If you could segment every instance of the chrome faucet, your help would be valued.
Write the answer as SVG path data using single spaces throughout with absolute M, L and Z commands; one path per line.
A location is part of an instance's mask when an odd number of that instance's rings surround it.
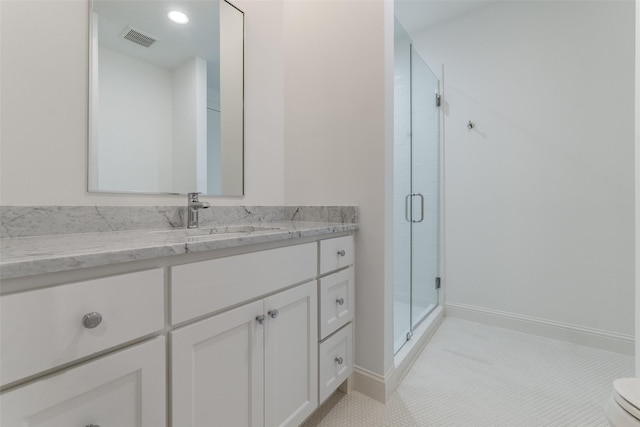
M 199 209 L 205 209 L 210 207 L 210 204 L 206 202 L 200 202 L 198 198 L 199 193 L 188 193 L 188 223 L 187 228 L 198 228 L 198 218 Z

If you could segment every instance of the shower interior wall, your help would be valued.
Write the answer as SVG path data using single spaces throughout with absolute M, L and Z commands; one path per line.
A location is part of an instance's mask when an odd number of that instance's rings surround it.
M 446 208 L 446 310 L 503 325 L 624 352 L 633 352 L 634 330 L 634 242 L 634 124 L 634 115 L 635 17 L 634 2 L 552 2 L 522 1 L 494 3 L 420 32 L 409 33 L 420 55 L 433 67 L 445 64 L 444 95 Z M 465 127 L 469 120 L 477 124 L 472 131 Z

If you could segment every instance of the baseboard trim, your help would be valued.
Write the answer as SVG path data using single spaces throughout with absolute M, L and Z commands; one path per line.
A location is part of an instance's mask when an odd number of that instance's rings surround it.
M 357 366 L 354 366 L 354 389 L 359 392 L 380 402 L 386 403 L 386 397 L 385 388 L 386 378 L 389 372 L 385 377 Z
M 382 403 L 386 403 L 398 386 L 402 379 L 413 365 L 415 361 L 429 341 L 443 320 L 445 312 L 443 306 L 437 306 L 419 326 L 414 332 L 415 340 L 406 344 L 404 348 L 398 353 L 394 359 L 394 364 L 383 376 L 357 366 L 354 367 L 354 386 L 355 390 L 368 396 Z
M 633 336 L 566 323 L 474 306 L 447 302 L 444 307 L 446 316 L 456 317 L 490 325 L 574 343 L 629 355 L 634 355 L 635 340 Z

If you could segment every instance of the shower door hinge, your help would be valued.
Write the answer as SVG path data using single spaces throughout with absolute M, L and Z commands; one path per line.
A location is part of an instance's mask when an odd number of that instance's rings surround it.
M 437 93 L 435 95 L 435 105 L 436 107 L 440 107 L 441 105 L 441 95 Z
M 441 279 L 440 277 L 436 277 L 435 280 L 435 289 L 440 289 L 441 287 Z

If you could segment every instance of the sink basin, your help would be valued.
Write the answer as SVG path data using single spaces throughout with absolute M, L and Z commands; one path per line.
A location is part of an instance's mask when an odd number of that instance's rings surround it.
M 246 234 L 269 231 L 282 230 L 282 227 L 254 225 L 234 225 L 230 226 L 224 226 L 201 228 L 151 231 L 152 234 L 160 234 L 170 236 L 199 237 L 197 236 L 212 236 L 219 235 L 221 236 L 235 234 Z

